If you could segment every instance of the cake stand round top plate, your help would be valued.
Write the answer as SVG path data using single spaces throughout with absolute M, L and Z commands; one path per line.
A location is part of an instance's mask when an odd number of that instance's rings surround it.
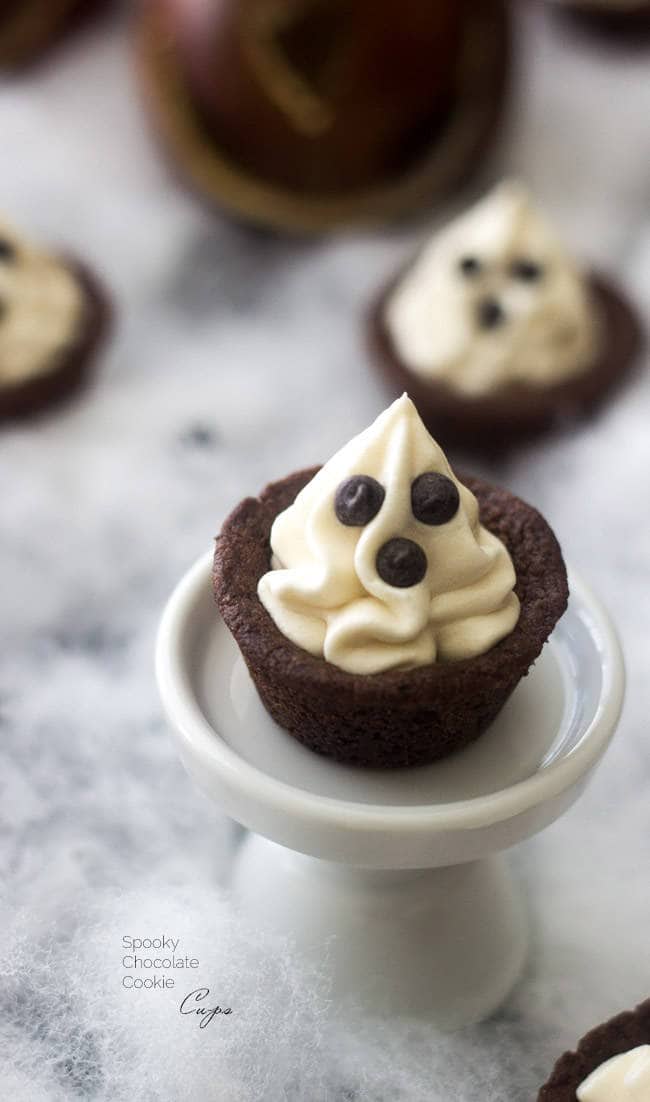
M 260 702 L 237 647 L 216 610 L 211 591 L 212 554 L 204 555 L 179 583 L 164 611 L 157 642 L 157 676 L 162 699 L 185 765 L 199 786 L 219 802 L 225 812 L 248 828 L 293 849 L 330 860 L 381 868 L 434 867 L 476 859 L 515 843 L 548 825 L 574 801 L 609 743 L 621 712 L 624 689 L 623 661 L 616 635 L 602 606 L 575 573 L 569 575 L 571 594 L 569 605 L 538 660 L 486 733 L 467 749 L 429 766 L 383 771 L 344 766 L 311 752 L 275 724 Z

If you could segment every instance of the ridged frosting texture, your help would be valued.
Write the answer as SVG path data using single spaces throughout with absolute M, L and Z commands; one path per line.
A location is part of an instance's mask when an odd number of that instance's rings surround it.
M 650 1045 L 642 1045 L 612 1058 L 601 1065 L 581 1084 L 577 1091 L 577 1099 L 581 1102 L 650 1102 Z
M 73 341 L 81 323 L 84 307 L 83 292 L 72 272 L 60 260 L 34 247 L 0 220 L 0 385 L 17 384 L 56 368 L 59 356 Z
M 455 478 L 444 454 L 425 429 L 411 400 L 405 395 L 395 402 L 367 429 L 344 446 L 299 493 L 293 504 L 276 518 L 271 531 L 272 569 L 259 580 L 258 596 L 282 633 L 298 646 L 353 674 L 365 674 L 473 657 L 486 651 L 513 630 L 519 616 L 519 602 L 513 590 L 516 580 L 512 561 L 503 543 L 480 524 L 478 504 L 473 494 Z M 412 509 L 412 485 L 419 475 L 432 472 L 447 477 L 459 491 L 456 514 L 445 523 L 429 524 L 415 518 Z M 349 526 L 340 522 L 335 507 L 336 491 L 350 476 L 368 476 L 380 484 L 385 495 L 377 514 L 365 525 Z M 426 556 L 426 573 L 417 583 L 402 587 L 387 583 L 377 571 L 378 553 L 395 538 L 412 541 Z
M 495 188 L 475 206 L 434 235 L 400 281 L 387 302 L 384 319 L 395 350 L 406 367 L 422 378 L 442 381 L 468 396 L 485 395 L 506 384 L 519 382 L 541 387 L 575 377 L 590 367 L 597 356 L 601 335 L 600 321 L 582 274 L 523 186 L 508 180 Z

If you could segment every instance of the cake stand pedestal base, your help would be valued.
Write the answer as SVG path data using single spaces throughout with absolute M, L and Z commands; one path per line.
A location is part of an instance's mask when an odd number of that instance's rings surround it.
M 252 833 L 245 839 L 235 867 L 233 893 L 250 922 L 292 938 L 299 952 L 330 973 L 334 999 L 352 995 L 366 1010 L 423 1016 L 443 1029 L 454 1029 L 486 1017 L 502 1003 L 519 976 L 525 960 L 526 932 L 522 903 L 502 856 L 439 869 L 380 870 L 341 865 L 298 854 Z
M 254 926 L 282 932 L 330 974 L 335 996 L 349 996 L 380 1012 L 416 1014 L 450 1030 L 488 1016 L 507 996 L 523 967 L 526 939 L 522 908 L 500 853 L 545 828 L 575 802 L 607 747 L 619 718 L 624 692 L 623 664 L 617 639 L 603 608 L 577 576 L 570 574 L 570 604 L 530 674 L 522 681 L 488 731 L 464 750 L 432 765 L 398 770 L 373 770 L 345 766 L 311 752 L 275 724 L 261 704 L 234 641 L 216 611 L 211 594 L 211 554 L 205 555 L 181 582 L 167 605 L 158 636 L 157 675 L 162 698 L 184 765 L 194 780 L 226 813 L 248 829 L 233 871 L 233 895 Z

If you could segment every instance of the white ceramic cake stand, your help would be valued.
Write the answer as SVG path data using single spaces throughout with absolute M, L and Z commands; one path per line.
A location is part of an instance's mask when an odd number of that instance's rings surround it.
M 299 949 L 330 970 L 335 996 L 350 995 L 380 1011 L 422 1014 L 442 1028 L 455 1028 L 486 1016 L 504 1000 L 520 973 L 525 958 L 526 924 L 522 906 L 500 852 L 543 829 L 574 803 L 603 754 L 618 722 L 624 691 L 624 670 L 617 637 L 601 605 L 574 573 L 570 577 L 571 601 L 531 674 L 523 680 L 491 728 L 474 745 L 432 766 L 386 771 L 341 766 L 307 750 L 272 721 L 261 704 L 237 648 L 217 612 L 211 593 L 211 554 L 204 555 L 180 582 L 164 611 L 157 643 L 157 676 L 162 699 L 185 766 L 197 785 L 249 831 L 235 862 L 232 887 L 240 905 L 257 924 L 290 934 Z

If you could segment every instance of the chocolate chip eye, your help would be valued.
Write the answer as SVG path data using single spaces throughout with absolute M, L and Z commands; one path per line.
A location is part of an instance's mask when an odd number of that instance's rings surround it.
M 445 475 L 435 472 L 425 472 L 416 478 L 411 485 L 411 505 L 413 514 L 415 518 L 425 524 L 438 526 L 446 523 L 456 515 L 460 502 L 459 492 L 454 482 Z
M 463 275 L 471 278 L 476 276 L 481 272 L 482 266 L 480 261 L 475 256 L 464 256 L 459 260 L 458 265 L 459 269 Z
M 15 249 L 7 239 L 0 238 L 0 262 L 4 262 L 11 263 L 15 259 L 16 253 Z
M 425 576 L 427 569 L 427 558 L 420 546 L 413 541 L 402 537 L 397 537 L 389 540 L 381 546 L 376 557 L 376 568 L 379 575 L 389 586 L 400 588 L 407 588 L 418 584 Z
M 336 492 L 334 505 L 337 518 L 344 526 L 361 527 L 369 523 L 378 513 L 382 505 L 386 492 L 379 482 L 370 476 L 362 475 L 356 475 L 347 479 L 339 485 Z
M 527 282 L 538 282 L 542 277 L 543 273 L 543 269 L 541 265 L 534 261 L 526 258 L 520 258 L 513 261 L 510 267 L 510 274 L 515 278 Z
M 505 322 L 506 318 L 505 312 L 499 302 L 493 298 L 489 297 L 479 301 L 477 312 L 478 323 L 481 328 L 487 329 L 491 329 L 499 327 Z

